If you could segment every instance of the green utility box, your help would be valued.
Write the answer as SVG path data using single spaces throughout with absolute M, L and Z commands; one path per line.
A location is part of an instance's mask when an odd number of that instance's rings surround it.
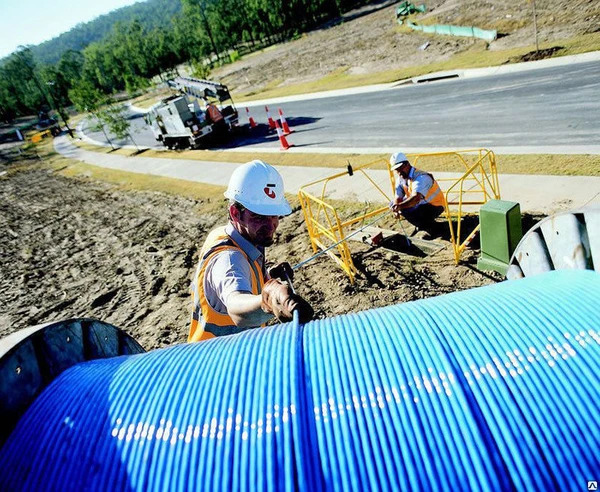
M 481 254 L 476 267 L 481 270 L 493 270 L 505 276 L 512 255 L 522 236 L 521 216 L 519 203 L 500 200 L 490 200 L 480 208 L 480 232 Z

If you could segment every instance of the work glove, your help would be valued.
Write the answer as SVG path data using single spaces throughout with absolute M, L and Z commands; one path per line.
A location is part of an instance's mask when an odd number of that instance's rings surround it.
M 261 307 L 263 311 L 272 314 L 281 322 L 285 322 L 293 320 L 293 312 L 298 311 L 300 323 L 305 323 L 311 320 L 314 314 L 313 310 L 309 303 L 300 296 L 293 293 L 289 284 L 284 283 L 277 279 L 269 279 L 263 287 Z
M 279 279 L 284 282 L 293 280 L 294 274 L 293 270 L 291 266 L 288 262 L 283 262 L 269 269 L 269 274 L 270 278 L 274 279 Z

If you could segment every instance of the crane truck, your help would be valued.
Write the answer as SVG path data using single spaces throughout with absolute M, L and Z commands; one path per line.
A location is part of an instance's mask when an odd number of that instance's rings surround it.
M 161 142 L 168 148 L 202 148 L 235 130 L 239 123 L 238 112 L 234 104 L 228 89 L 225 85 L 216 82 L 185 77 L 178 77 L 168 81 L 168 85 L 179 93 L 169 97 L 152 106 L 148 112 L 146 121 L 151 126 L 156 140 Z M 203 101 L 204 107 L 200 106 L 199 100 Z

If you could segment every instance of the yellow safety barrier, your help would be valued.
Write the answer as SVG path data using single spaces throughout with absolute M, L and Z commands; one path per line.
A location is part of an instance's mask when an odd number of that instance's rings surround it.
M 336 262 L 346 272 L 352 284 L 357 273 L 347 241 L 352 226 L 363 223 L 373 217 L 389 212 L 389 204 L 395 194 L 395 177 L 386 160 L 379 159 L 368 164 L 347 170 L 307 184 L 300 188 L 298 195 L 305 219 L 312 248 L 315 253 L 320 249 Z M 493 152 L 484 149 L 461 151 L 414 154 L 407 154 L 413 166 L 425 171 L 432 167 L 465 170 L 449 178 L 435 178 L 445 196 L 445 214 L 448 222 L 455 261 L 458 265 L 461 254 L 479 230 L 479 224 L 463 238 L 462 219 L 468 213 L 478 211 L 478 207 L 491 199 L 499 199 L 500 195 L 495 156 Z M 329 193 L 334 181 L 356 175 L 365 180 L 365 186 L 372 185 L 379 193 L 382 203 L 386 204 L 355 217 L 341 218 L 341 212 L 334 204 L 334 200 Z M 382 169 L 389 175 L 389 192 L 383 191 L 387 186 L 387 179 L 381 179 Z M 368 208 L 372 207 L 373 197 L 369 191 L 370 200 L 366 200 Z M 380 173 L 378 179 L 373 175 Z
M 351 257 L 351 253 L 346 238 L 351 226 L 388 211 L 389 196 L 367 171 L 374 167 L 379 166 L 381 170 L 387 169 L 387 160 L 379 159 L 365 165 L 353 168 L 349 166 L 349 170 L 307 184 L 301 187 L 298 193 L 299 200 L 303 211 L 312 248 L 315 253 L 320 249 L 336 262 L 347 274 L 353 284 L 357 271 Z M 377 189 L 387 205 L 362 214 L 358 217 L 343 220 L 334 205 L 325 201 L 329 186 L 333 180 L 354 175 L 360 176 Z M 308 190 L 321 186 L 320 192 L 312 193 Z
M 32 136 L 31 139 L 32 143 L 37 143 L 41 142 L 41 140 L 48 137 L 52 135 L 51 131 L 49 129 L 37 133 Z
M 458 167 L 464 169 L 463 174 L 447 178 L 435 178 L 444 194 L 446 202 L 446 216 L 450 231 L 450 236 L 456 264 L 458 264 L 461 254 L 478 232 L 480 228 L 479 224 L 463 238 L 462 219 L 468 213 L 478 213 L 481 206 L 491 199 L 501 199 L 495 155 L 492 151 L 485 149 L 474 149 L 449 152 L 428 153 L 420 154 L 407 154 L 414 167 L 424 170 L 433 167 L 432 164 L 442 165 L 449 168 Z

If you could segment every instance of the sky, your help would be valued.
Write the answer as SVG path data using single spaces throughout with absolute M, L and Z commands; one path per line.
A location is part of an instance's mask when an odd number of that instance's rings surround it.
M 35 45 L 58 36 L 80 23 L 84 23 L 109 12 L 134 3 L 141 0 L 0 0 L 0 59 L 15 51 L 19 45 Z

